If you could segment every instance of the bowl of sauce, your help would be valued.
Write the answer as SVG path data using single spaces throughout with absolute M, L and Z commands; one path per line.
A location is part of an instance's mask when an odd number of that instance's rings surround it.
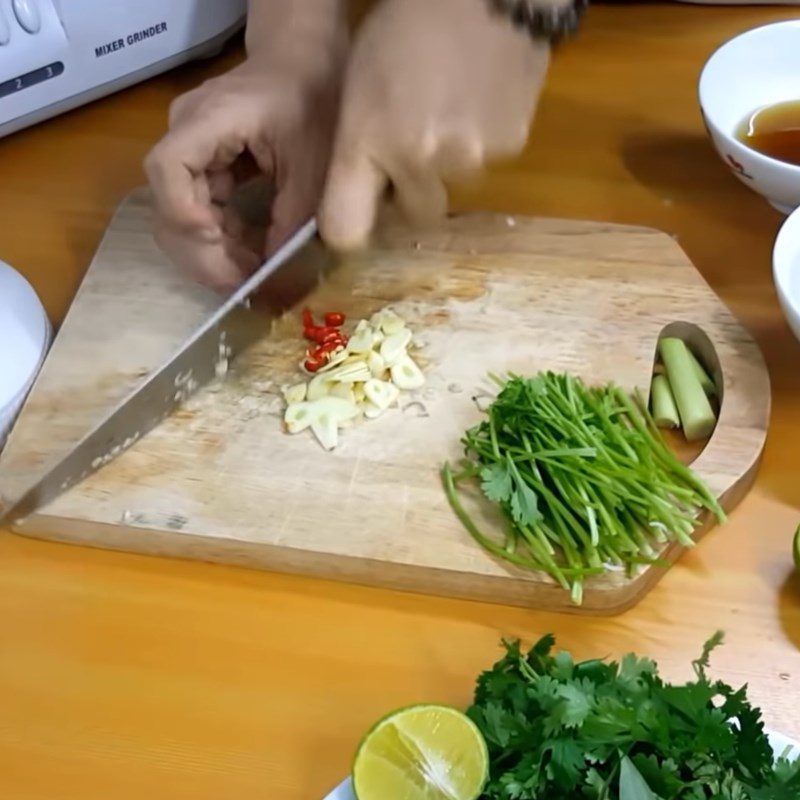
M 699 100 L 705 125 L 717 151 L 725 164 L 741 182 L 762 195 L 782 213 L 789 214 L 800 205 L 800 19 L 761 26 L 738 35 L 721 46 L 705 64 L 699 81 Z

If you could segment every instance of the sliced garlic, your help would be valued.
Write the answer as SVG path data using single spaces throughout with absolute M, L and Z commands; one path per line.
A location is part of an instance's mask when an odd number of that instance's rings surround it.
M 398 332 L 386 337 L 380 348 L 380 354 L 387 366 L 391 367 L 402 359 L 406 354 L 406 349 L 411 339 L 412 334 L 410 330 L 404 328 Z
M 328 396 L 342 399 L 355 404 L 355 398 L 352 384 L 346 383 L 333 383 L 328 392 Z
M 359 333 L 354 333 L 351 337 L 348 342 L 347 348 L 350 353 L 367 353 L 372 349 L 374 342 L 374 333 L 369 327 Z
M 391 374 L 393 383 L 400 389 L 405 390 L 411 390 L 419 388 L 425 384 L 425 378 L 417 364 L 407 355 L 391 367 Z
M 330 393 L 331 385 L 329 375 L 318 373 L 311 380 L 307 385 L 306 395 L 306 399 L 312 402 L 322 399 Z
M 369 401 L 366 401 L 364 405 L 364 416 L 368 419 L 375 419 L 381 416 L 384 412 L 386 408 L 381 408 Z
M 371 373 L 365 361 L 364 360 L 343 365 L 326 374 L 326 378 L 331 381 L 352 383 L 365 381 L 371 379 Z
M 383 331 L 387 336 L 395 334 L 405 328 L 405 322 L 401 317 L 391 310 L 385 310 L 382 317 L 381 323 L 381 327 Z
M 284 421 L 288 432 L 292 434 L 298 433 L 304 430 L 310 426 L 314 419 L 313 404 L 308 402 L 300 402 L 288 406 L 284 415 Z
M 282 391 L 285 401 L 290 405 L 302 402 L 306 399 L 306 395 L 307 387 L 305 383 L 302 383 L 283 387 Z
M 333 450 L 338 443 L 338 421 L 327 414 L 321 414 L 315 418 L 311 425 L 312 432 L 325 450 Z
M 400 393 L 399 389 L 394 384 L 376 379 L 370 379 L 364 385 L 364 391 L 366 396 L 370 403 L 382 410 L 384 410 L 397 401 Z
M 338 365 L 346 361 L 348 357 L 348 353 L 345 348 L 341 348 L 330 355 L 328 362 L 315 373 L 318 374 L 328 372 Z
M 356 383 L 352 385 L 353 389 L 354 401 L 359 405 L 365 402 L 366 396 L 363 383 Z
M 372 351 L 368 357 L 367 363 L 371 373 L 374 378 L 383 378 L 386 372 L 386 364 L 382 356 L 378 352 Z

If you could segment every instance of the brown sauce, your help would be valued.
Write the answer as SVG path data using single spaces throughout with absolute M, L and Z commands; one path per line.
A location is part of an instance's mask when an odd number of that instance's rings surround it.
M 749 115 L 740 125 L 736 134 L 736 138 L 750 148 L 762 154 L 787 163 L 800 166 L 800 100 L 784 102 L 761 108 Z

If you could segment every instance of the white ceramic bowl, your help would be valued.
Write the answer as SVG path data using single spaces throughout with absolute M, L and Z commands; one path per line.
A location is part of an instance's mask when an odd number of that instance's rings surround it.
M 773 269 L 774 281 L 779 300 L 788 322 L 796 337 L 800 340 L 800 209 L 791 214 L 782 226 L 775 243 L 773 251 Z
M 0 449 L 43 363 L 51 338 L 51 326 L 39 299 L 33 289 L 23 277 L 6 264 L 0 261 Z
M 716 148 L 725 163 L 743 183 L 764 196 L 775 208 L 787 214 L 800 205 L 800 166 L 785 163 L 759 153 L 742 144 L 735 136 L 738 126 L 757 109 L 780 102 L 800 100 L 800 19 L 767 25 L 750 30 L 730 40 L 715 52 L 707 62 L 702 72 L 699 84 L 699 99 L 706 126 Z

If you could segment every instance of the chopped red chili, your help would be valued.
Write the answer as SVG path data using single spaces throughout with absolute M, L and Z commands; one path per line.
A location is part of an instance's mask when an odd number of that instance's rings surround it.
M 327 312 L 324 316 L 325 325 L 331 327 L 339 327 L 343 325 L 346 319 L 345 315 L 340 312 Z

